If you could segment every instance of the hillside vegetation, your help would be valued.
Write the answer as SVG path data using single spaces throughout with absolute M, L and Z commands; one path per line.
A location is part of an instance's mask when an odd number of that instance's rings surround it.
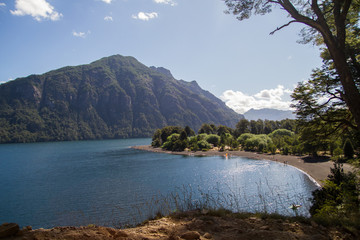
M 229 108 L 220 100 L 210 93 L 201 89 L 195 81 L 189 82 L 174 79 L 170 72 L 163 68 L 148 67 L 142 64 L 132 57 L 125 57 L 117 55 L 101 59 L 90 64 L 71 67 L 66 67 L 40 75 L 33 75 L 0 85 L 0 143 L 73 140 L 139 137 L 150 137 L 154 131 L 167 125 L 188 125 L 194 128 L 199 128 L 203 122 L 233 126 L 243 117 Z

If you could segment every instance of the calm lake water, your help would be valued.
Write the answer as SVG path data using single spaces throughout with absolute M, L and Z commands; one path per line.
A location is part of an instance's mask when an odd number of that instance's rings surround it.
M 148 217 L 151 211 L 155 211 L 154 206 L 162 199 L 167 199 L 172 196 L 186 197 L 193 205 L 208 199 L 213 199 L 212 204 L 225 206 L 234 210 L 253 211 L 263 210 L 291 215 L 296 214 L 288 207 L 292 204 L 302 204 L 298 214 L 308 215 L 310 193 L 317 187 L 308 177 L 295 168 L 274 162 L 262 160 L 252 160 L 238 157 L 227 159 L 223 157 L 193 157 L 145 152 L 129 148 L 129 146 L 150 144 L 151 139 L 128 139 L 122 140 L 87 141 L 23 144 L 10 144 L 0 145 L 0 222 L 15 222 L 23 226 L 31 225 L 35 228 L 47 228 L 56 226 L 98 224 L 109 226 L 118 226 L 122 223 L 141 221 Z

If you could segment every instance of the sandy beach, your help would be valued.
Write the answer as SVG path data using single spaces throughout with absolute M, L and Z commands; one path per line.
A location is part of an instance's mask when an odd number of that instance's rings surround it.
M 135 146 L 131 148 L 141 150 L 154 152 L 161 153 L 172 154 L 194 156 L 225 156 L 227 152 L 229 159 L 233 156 L 237 156 L 244 157 L 252 159 L 264 160 L 269 160 L 278 162 L 282 164 L 287 164 L 295 167 L 301 170 L 306 173 L 316 181 L 319 185 L 323 185 L 323 180 L 325 180 L 330 172 L 330 168 L 333 167 L 333 161 L 326 157 L 297 156 L 289 155 L 281 155 L 277 154 L 273 155 L 269 154 L 262 154 L 253 152 L 239 151 L 226 151 L 222 152 L 211 150 L 204 152 L 200 151 L 194 152 L 182 151 L 184 152 L 173 152 L 164 150 L 160 148 L 154 148 L 149 145 L 143 146 Z M 345 171 L 352 171 L 352 166 L 348 164 L 343 165 Z

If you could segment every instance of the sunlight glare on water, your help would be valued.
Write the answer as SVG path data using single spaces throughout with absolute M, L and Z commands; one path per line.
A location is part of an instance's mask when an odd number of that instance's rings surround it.
M 263 210 L 290 215 L 294 213 L 287 207 L 294 203 L 304 205 L 298 214 L 307 215 L 311 193 L 317 186 L 304 174 L 293 167 L 265 160 L 253 160 L 244 158 L 204 157 L 194 157 L 146 152 L 129 148 L 129 146 L 150 144 L 151 139 L 126 139 L 116 140 L 90 141 L 0 145 L 0 194 L 0 222 L 16 222 L 22 226 L 30 225 L 36 228 L 69 225 L 79 226 L 91 223 L 115 227 L 117 223 L 131 221 L 135 212 L 139 210 L 145 214 L 149 212 L 150 199 L 166 196 L 179 192 L 192 192 L 192 202 L 197 201 L 207 194 L 212 194 L 213 204 L 227 207 L 235 211 L 254 211 Z

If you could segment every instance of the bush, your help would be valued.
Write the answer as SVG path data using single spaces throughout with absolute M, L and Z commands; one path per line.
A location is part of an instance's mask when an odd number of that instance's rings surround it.
M 206 141 L 211 144 L 213 144 L 214 147 L 217 147 L 218 146 L 220 142 L 220 138 L 219 136 L 214 134 L 211 134 L 206 137 Z
M 244 144 L 245 150 L 256 151 L 262 152 L 264 150 L 268 148 L 269 147 L 267 146 L 272 144 L 272 141 L 270 137 L 264 134 L 260 134 L 258 135 L 254 135 L 246 140 Z
M 314 191 L 313 194 L 312 205 L 309 211 L 312 216 L 316 218 L 348 222 L 359 222 L 360 218 L 360 205 L 358 184 L 358 180 L 355 174 L 351 172 L 345 173 L 340 163 L 334 163 L 334 168 L 331 168 L 331 173 L 322 188 Z
M 244 145 L 246 140 L 256 135 L 254 134 L 248 133 L 244 133 L 240 135 L 237 140 L 241 145 Z
M 201 150 L 207 150 L 211 149 L 211 145 L 206 141 L 205 140 L 202 140 L 198 141 L 197 145 L 200 151 Z
M 343 153 L 343 151 L 340 147 L 336 147 L 338 148 L 334 149 L 333 153 L 333 157 L 336 159 L 339 159 Z
M 295 134 L 291 131 L 286 129 L 278 129 L 269 134 L 270 137 L 277 137 L 290 136 L 290 137 L 294 135 Z
M 188 142 L 187 138 L 183 140 L 181 139 L 181 135 L 177 133 L 174 133 L 168 137 L 166 142 L 162 145 L 162 148 L 171 151 L 184 151 L 184 149 L 188 146 Z

